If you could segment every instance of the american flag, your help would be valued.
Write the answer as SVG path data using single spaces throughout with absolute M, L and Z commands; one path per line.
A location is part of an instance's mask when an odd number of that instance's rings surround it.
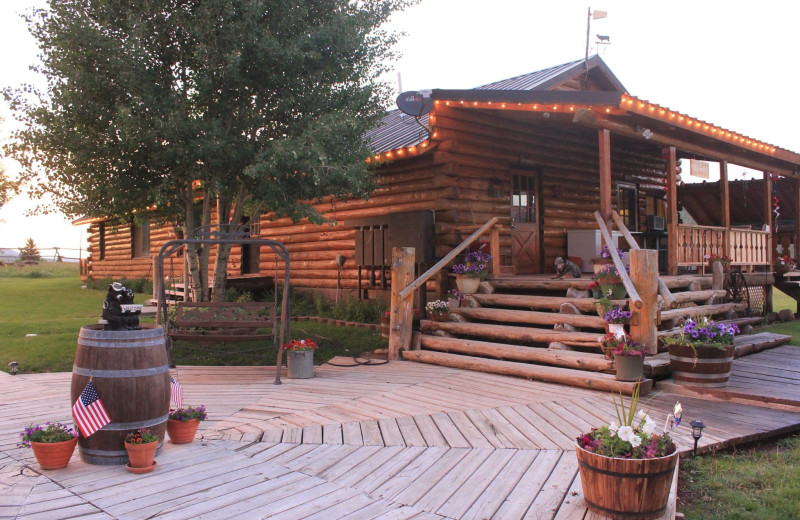
M 111 421 L 107 413 L 91 380 L 90 380 L 73 406 L 73 415 L 76 424 L 84 437 L 88 437 Z
M 171 393 L 171 400 L 178 408 L 182 407 L 183 396 L 183 392 L 181 384 L 172 377 L 170 377 Z

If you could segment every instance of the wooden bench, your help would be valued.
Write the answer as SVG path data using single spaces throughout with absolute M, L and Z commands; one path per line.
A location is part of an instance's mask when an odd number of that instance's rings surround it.
M 177 302 L 177 314 L 174 326 L 170 328 L 169 336 L 172 341 L 216 342 L 237 341 L 256 341 L 274 339 L 274 331 L 276 323 L 275 304 L 263 302 L 182 302 Z M 269 332 L 259 332 L 259 329 L 269 328 Z

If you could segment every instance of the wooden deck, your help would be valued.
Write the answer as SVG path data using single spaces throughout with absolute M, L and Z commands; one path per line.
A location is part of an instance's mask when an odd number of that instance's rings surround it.
M 76 455 L 67 469 L 41 472 L 30 450 L 15 448 L 19 432 L 28 424 L 53 420 L 70 421 L 69 373 L 0 376 L 4 397 L 0 410 L 0 516 L 30 519 L 185 518 L 358 519 L 521 518 L 596 519 L 584 507 L 574 451 L 574 438 L 581 432 L 610 420 L 615 413 L 608 393 L 409 362 L 393 362 L 387 365 L 354 367 L 318 366 L 314 380 L 285 380 L 282 386 L 274 386 L 270 367 L 180 367 L 173 373 L 183 385 L 186 404 L 206 404 L 211 415 L 201 428 L 202 440 L 186 446 L 166 443 L 154 473 L 134 476 L 121 467 L 84 465 Z M 800 411 L 771 409 L 727 402 L 715 402 L 661 392 L 645 405 L 659 419 L 680 399 L 685 410 L 684 422 L 700 417 L 708 425 L 700 446 L 704 450 L 800 429 Z M 672 434 L 683 452 L 694 444 L 689 429 L 683 425 Z

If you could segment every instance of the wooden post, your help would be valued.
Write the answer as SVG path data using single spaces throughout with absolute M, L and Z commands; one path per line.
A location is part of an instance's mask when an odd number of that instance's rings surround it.
M 658 252 L 654 250 L 639 250 L 631 249 L 630 254 L 630 275 L 633 283 L 643 304 L 638 310 L 634 305 L 630 305 L 631 310 L 639 317 L 631 320 L 631 336 L 634 341 L 646 347 L 648 354 L 653 355 L 657 353 L 657 309 L 658 286 Z
M 721 226 L 725 228 L 723 240 L 723 251 L 724 256 L 732 257 L 730 249 L 730 237 L 731 233 L 730 216 L 730 193 L 728 181 L 728 165 L 727 161 L 720 161 L 720 185 L 721 207 L 721 214 L 720 216 Z
M 612 188 L 611 169 L 610 134 L 609 130 L 605 129 L 598 130 L 599 152 L 600 202 L 600 212 L 607 228 L 611 229 Z M 610 248 L 615 244 L 607 244 Z
M 666 159 L 667 207 L 667 227 L 668 249 L 668 275 L 678 275 L 678 226 L 676 165 L 677 157 L 675 147 L 669 147 Z
M 490 229 L 490 253 L 492 257 L 492 272 L 493 276 L 498 277 L 501 273 L 500 247 L 499 228 L 495 226 Z
M 413 293 L 404 298 L 400 296 L 400 292 L 414 281 L 415 249 L 410 247 L 395 247 L 392 251 L 391 280 L 390 329 L 389 349 L 388 356 L 390 360 L 398 360 L 400 351 L 410 349 L 411 344 L 413 320 Z
M 800 257 L 800 177 L 794 181 L 794 191 L 793 195 L 796 212 L 793 216 L 795 221 L 794 234 L 794 247 L 791 256 L 796 259 Z M 798 312 L 800 312 L 800 301 L 798 301 Z
M 763 173 L 763 180 L 764 190 L 763 194 L 764 206 L 764 212 L 763 217 L 765 225 L 768 226 L 769 234 L 767 239 L 769 243 L 767 245 L 767 262 L 770 270 L 773 259 L 773 251 L 776 247 L 776 243 L 774 233 L 774 225 L 772 219 L 772 181 L 769 172 L 765 171 Z

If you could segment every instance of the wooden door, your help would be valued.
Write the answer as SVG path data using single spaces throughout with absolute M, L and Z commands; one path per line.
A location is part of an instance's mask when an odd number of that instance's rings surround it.
M 540 173 L 536 171 L 524 171 L 514 170 L 512 174 L 511 205 L 511 212 L 512 264 L 516 274 L 543 273 L 541 235 L 541 201 L 539 188 L 540 182 Z

